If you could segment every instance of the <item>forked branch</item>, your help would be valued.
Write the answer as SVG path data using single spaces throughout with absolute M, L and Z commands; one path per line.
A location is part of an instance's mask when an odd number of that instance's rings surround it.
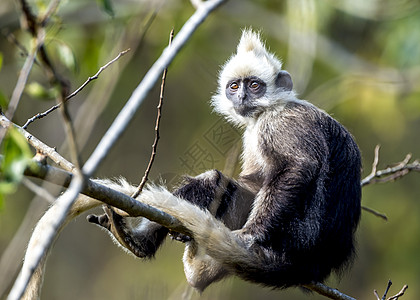
M 411 162 L 412 154 L 407 154 L 405 158 L 400 162 L 381 170 L 376 170 L 379 162 L 379 153 L 380 147 L 378 144 L 375 148 L 375 154 L 371 173 L 361 181 L 361 185 L 364 186 L 372 184 L 389 182 L 390 181 L 394 181 L 406 175 L 412 171 L 420 172 L 420 164 L 419 159 Z
M 390 288 L 392 284 L 392 282 L 393 281 L 389 280 L 387 286 L 387 287 L 381 299 L 377 292 L 378 291 L 374 290 L 374 294 L 377 300 L 398 300 L 399 298 L 399 297 L 403 296 L 405 292 L 408 288 L 408 285 L 404 285 L 400 291 L 396 294 L 395 295 L 388 298 L 386 298 Z
M 371 173 L 367 176 L 360 182 L 362 187 L 373 184 L 379 183 L 383 183 L 396 180 L 406 175 L 412 171 L 420 172 L 420 162 L 417 160 L 411 162 L 412 155 L 408 153 L 402 161 L 395 164 L 394 165 L 378 171 L 379 158 L 379 154 L 380 146 L 376 145 L 374 152 L 374 160 L 373 160 Z M 368 212 L 387 221 L 388 219 L 386 215 L 366 206 L 362 206 L 363 210 Z

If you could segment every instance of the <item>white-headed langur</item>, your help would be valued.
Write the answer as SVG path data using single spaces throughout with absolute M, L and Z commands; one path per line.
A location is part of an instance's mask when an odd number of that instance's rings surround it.
M 235 275 L 245 280 L 276 288 L 282 288 L 324 281 L 332 271 L 340 271 L 350 263 L 355 252 L 354 237 L 361 213 L 361 159 L 359 150 L 351 134 L 339 123 L 326 113 L 308 102 L 296 98 L 291 77 L 282 67 L 282 63 L 267 50 L 258 33 L 248 30 L 244 30 L 235 54 L 223 65 L 220 73 L 217 94 L 212 97 L 213 108 L 229 121 L 244 129 L 241 173 L 237 179 L 231 179 L 216 170 L 208 171 L 196 177 L 186 179 L 182 186 L 172 192 L 161 186 L 149 185 L 137 199 L 177 218 L 192 234 L 188 236 L 171 232 L 172 236 L 186 244 L 183 260 L 186 278 L 191 285 L 201 291 L 212 283 L 230 275 Z M 88 216 L 89 221 L 107 228 L 121 245 L 139 257 L 153 257 L 169 232 L 165 227 L 144 218 L 121 217 L 113 208 L 107 208 L 104 216 Z M 135 188 L 120 182 L 128 194 Z

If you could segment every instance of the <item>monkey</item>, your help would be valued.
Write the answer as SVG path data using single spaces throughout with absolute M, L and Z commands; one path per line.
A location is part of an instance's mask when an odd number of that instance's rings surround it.
M 214 110 L 243 130 L 242 165 L 241 172 L 236 180 L 228 177 L 216 170 L 211 170 L 194 177 L 187 177 L 184 183 L 172 193 L 163 186 L 149 184 L 137 199 L 177 218 L 191 233 L 191 237 L 171 232 L 174 239 L 185 242 L 184 270 L 188 283 L 201 292 L 212 283 L 234 274 L 247 281 L 274 288 L 284 288 L 323 281 L 333 272 L 339 272 L 350 265 L 355 255 L 355 234 L 361 214 L 361 155 L 355 140 L 346 128 L 328 114 L 307 101 L 299 99 L 294 91 L 291 75 L 282 68 L 282 62 L 272 53 L 268 51 L 258 32 L 246 28 L 243 32 L 236 51 L 221 68 L 218 81 L 218 90 L 211 100 Z M 170 231 L 160 225 L 140 219 L 132 223 L 112 208 L 107 208 L 103 216 L 88 216 L 89 221 L 107 228 L 120 244 L 139 257 L 152 258 Z

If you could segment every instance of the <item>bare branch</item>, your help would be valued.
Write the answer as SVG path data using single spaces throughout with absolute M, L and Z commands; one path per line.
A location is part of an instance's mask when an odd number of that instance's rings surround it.
M 116 57 L 100 68 L 97 72 L 97 73 L 90 77 L 77 89 L 65 98 L 65 102 L 66 102 L 75 96 L 82 90 L 92 81 L 97 79 L 101 73 L 113 63 L 119 59 L 122 56 L 127 53 L 131 49 L 126 49 L 128 50 L 121 51 Z M 39 113 L 27 120 L 25 124 L 21 128 L 25 129 L 33 122 L 38 119 L 44 118 L 46 116 L 50 113 L 57 109 L 61 106 L 61 103 L 59 103 L 42 113 Z
M 318 294 L 322 295 L 331 299 L 344 300 L 357 300 L 341 292 L 336 289 L 329 287 L 321 283 L 315 282 L 314 283 L 303 285 L 303 287 L 304 287 L 318 293 Z
M 388 221 L 388 217 L 384 214 L 377 211 L 371 208 L 364 206 L 362 206 L 362 209 L 376 216 L 385 220 L 386 221 Z
M 37 195 L 48 201 L 50 204 L 54 202 L 55 202 L 56 198 L 52 195 L 45 189 L 39 186 L 28 179 L 24 177 L 22 180 L 22 182 L 26 187 Z
M 34 47 L 26 58 L 25 62 L 20 72 L 17 83 L 13 91 L 9 104 L 6 115 L 9 119 L 12 119 L 17 107 L 20 100 L 26 84 L 36 56 L 38 52 L 40 47 L 44 41 L 44 32 L 36 37 L 36 46 Z
M 408 285 L 404 285 L 400 292 L 393 296 L 387 299 L 390 300 L 398 300 L 399 297 L 403 296 L 405 292 L 408 288 Z
M 161 88 L 160 92 L 159 103 L 157 107 L 157 115 L 155 129 L 155 138 L 152 147 L 152 151 L 150 159 L 147 167 L 143 177 L 136 191 L 132 196 L 132 198 L 136 198 L 140 194 L 144 187 L 148 179 L 148 176 L 151 170 L 157 151 L 157 147 L 160 136 L 159 133 L 160 122 L 161 118 L 161 114 L 163 103 L 163 99 L 166 75 L 167 75 L 167 68 L 165 68 L 163 72 L 161 84 Z M 169 46 L 171 45 L 173 39 L 174 33 L 174 29 L 172 29 L 170 33 Z
M 60 3 L 60 0 L 51 0 L 43 16 L 39 16 L 39 21 L 38 21 L 41 26 L 44 27 L 46 26 L 50 18 L 57 10 Z
M 400 178 L 412 171 L 420 172 L 420 163 L 417 159 L 414 162 L 410 163 L 411 158 L 411 154 L 407 154 L 405 158 L 400 162 L 391 167 L 381 170 L 377 170 L 377 167 L 379 159 L 379 146 L 375 146 L 375 156 L 373 164 L 371 173 L 367 176 L 361 181 L 361 185 L 364 186 L 371 184 L 382 183 L 395 180 Z
M 411 158 L 412 158 L 411 154 L 407 154 L 405 158 L 400 162 L 391 167 L 381 170 L 377 170 L 378 165 L 379 161 L 379 154 L 380 146 L 376 145 L 374 152 L 374 160 L 373 160 L 371 173 L 367 176 L 361 181 L 361 186 L 363 187 L 370 184 L 383 183 L 396 180 L 404 176 L 412 171 L 420 172 L 420 164 L 418 160 L 413 161 L 415 162 L 410 163 Z M 386 215 L 366 206 L 362 206 L 362 209 L 379 217 L 386 221 L 388 220 Z
M 399 297 L 403 296 L 405 292 L 408 288 L 408 285 L 404 285 L 402 289 L 395 295 L 388 298 L 387 299 L 387 295 L 392 284 L 392 282 L 393 281 L 389 280 L 385 291 L 381 299 L 376 290 L 374 290 L 374 295 L 376 296 L 377 300 L 398 300 Z
M 175 218 L 157 209 L 138 201 L 127 195 L 100 184 L 92 180 L 86 180 L 85 185 L 80 192 L 83 194 L 107 204 L 120 209 L 126 212 L 132 217 L 142 216 L 158 223 L 172 230 L 189 235 L 189 231 Z M 31 165 L 25 170 L 25 175 L 42 179 L 64 187 L 69 187 L 72 181 L 74 175 L 65 171 L 48 165 L 42 164 L 35 160 L 33 160 Z

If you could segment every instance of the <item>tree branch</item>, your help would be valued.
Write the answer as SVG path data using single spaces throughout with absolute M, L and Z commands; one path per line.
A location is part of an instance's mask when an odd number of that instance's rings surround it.
M 174 231 L 189 235 L 190 233 L 178 220 L 168 214 L 161 211 L 148 205 L 144 204 L 125 194 L 117 191 L 88 178 L 80 192 L 85 195 L 122 210 L 126 212 L 133 217 L 144 217 L 150 220 L 158 223 Z M 45 180 L 64 187 L 69 187 L 74 176 L 72 173 L 32 160 L 32 163 L 25 169 L 25 175 Z
M 410 163 L 412 156 L 411 154 L 407 154 L 405 158 L 400 162 L 397 163 L 392 166 L 382 170 L 377 170 L 377 166 L 379 161 L 379 153 L 380 147 L 378 144 L 375 148 L 375 155 L 374 160 L 372 165 L 372 169 L 371 173 L 362 180 L 361 183 L 362 186 L 379 183 L 383 183 L 396 180 L 406 175 L 412 171 L 420 172 L 420 161 L 416 160 Z
M 372 184 L 389 182 L 390 181 L 394 181 L 406 175 L 412 171 L 420 172 L 420 164 L 418 160 L 413 161 L 415 162 L 410 163 L 411 158 L 411 154 L 407 154 L 405 158 L 400 162 L 391 167 L 381 170 L 377 170 L 378 165 L 379 161 L 379 152 L 381 146 L 377 145 L 374 150 L 374 159 L 372 165 L 372 169 L 369 175 L 364 178 L 361 182 L 362 187 Z M 386 215 L 366 206 L 362 206 L 362 209 L 379 217 L 387 221 L 388 219 Z
M 405 292 L 408 288 L 408 285 L 404 285 L 402 289 L 395 295 L 388 298 L 386 298 L 392 284 L 392 282 L 393 281 L 389 280 L 385 291 L 381 299 L 380 296 L 378 294 L 377 290 L 374 290 L 374 294 L 377 299 L 378 300 L 398 300 L 399 297 L 403 296 Z

